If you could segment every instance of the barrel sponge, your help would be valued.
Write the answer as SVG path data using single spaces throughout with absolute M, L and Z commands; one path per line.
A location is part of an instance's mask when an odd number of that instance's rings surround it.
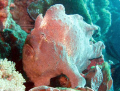
M 15 63 L 12 62 L 7 60 L 8 59 L 0 59 L 0 83 L 3 83 L 1 84 L 0 85 L 0 91 L 7 91 L 5 90 L 10 91 L 25 91 L 25 86 L 22 84 L 26 81 L 25 80 L 22 76 L 22 74 L 21 74 L 17 71 L 16 71 L 15 67 Z

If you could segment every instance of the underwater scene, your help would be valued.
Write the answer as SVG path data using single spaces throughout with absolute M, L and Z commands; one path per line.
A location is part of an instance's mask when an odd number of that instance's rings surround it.
M 120 0 L 0 0 L 0 91 L 120 91 Z

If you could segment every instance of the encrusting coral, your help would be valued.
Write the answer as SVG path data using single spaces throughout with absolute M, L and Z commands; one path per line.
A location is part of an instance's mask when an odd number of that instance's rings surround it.
M 85 79 L 80 75 L 81 72 L 86 69 L 90 62 L 87 60 L 99 57 L 102 55 L 102 49 L 104 48 L 104 44 L 100 41 L 96 43 L 95 44 L 89 41 L 92 36 L 94 30 L 98 29 L 97 28 L 97 27 L 93 25 L 90 25 L 83 21 L 83 17 L 77 14 L 73 15 L 66 15 L 65 12 L 64 6 L 60 4 L 56 4 L 56 5 L 50 7 L 43 18 L 41 14 L 38 16 L 35 22 L 35 27 L 31 33 L 27 37 L 23 50 L 23 67 L 27 75 L 30 79 L 33 83 L 34 81 L 35 86 L 48 85 L 50 84 L 50 79 L 62 73 L 66 75 L 70 80 L 72 89 L 78 86 L 79 87 L 84 87 L 86 83 Z
M 85 88 L 76 89 L 68 88 L 64 88 L 58 87 L 60 88 L 55 88 L 47 86 L 38 86 L 40 87 L 36 87 L 29 90 L 30 91 L 93 91 L 93 90 L 87 87 Z
M 109 66 L 108 62 L 104 62 L 102 65 L 102 66 L 103 80 L 101 86 L 100 86 L 98 91 L 103 91 L 101 90 L 109 91 L 111 88 L 113 81 L 111 76 L 111 72 L 110 65 Z
M 95 6 L 95 10 L 96 10 L 100 17 L 100 18 L 97 22 L 96 24 L 100 26 L 101 28 L 101 34 L 104 34 L 108 32 L 109 28 L 111 25 L 111 14 L 109 10 L 108 11 L 109 6 L 108 8 L 109 2 L 109 0 L 99 0 L 99 3 L 98 0 L 93 0 L 94 6 Z M 101 24 L 102 23 L 104 24 Z
M 84 0 L 52 0 L 54 1 L 53 4 L 63 4 L 66 9 L 66 14 L 79 14 L 84 17 L 84 21 L 90 24 L 92 23 L 91 17 L 87 8 L 87 2 L 86 4 Z M 71 6 L 72 6 L 72 7 L 71 8 Z
M 26 81 L 25 80 L 22 75 L 23 74 L 21 74 L 17 71 L 16 71 L 15 67 L 15 63 L 12 62 L 7 60 L 8 59 L 0 59 L 0 91 L 25 91 L 25 86 L 22 84 Z
M 16 23 L 13 19 L 11 12 L 11 7 L 15 6 L 14 5 L 12 2 L 12 0 L 6 0 L 4 1 L 0 0 L 0 5 L 3 5 L 3 7 L 1 7 L 0 16 L 0 30 L 1 28 L 0 33 L 0 58 L 8 58 L 13 61 L 16 61 L 21 60 L 22 56 L 21 58 L 22 54 L 22 48 L 26 38 L 27 34 L 24 30 L 22 30 L 20 26 L 17 24 Z
M 5 1 L 1 0 L 0 1 L 0 31 L 3 30 L 6 19 L 8 15 L 7 13 L 7 9 L 6 8 L 8 4 L 8 0 L 3 0 Z

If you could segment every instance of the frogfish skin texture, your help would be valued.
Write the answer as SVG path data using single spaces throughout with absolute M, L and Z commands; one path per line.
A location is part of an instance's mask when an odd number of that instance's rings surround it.
M 96 43 L 95 44 L 91 43 L 90 38 L 92 37 L 93 31 L 97 29 L 96 26 L 87 24 L 88 23 L 84 22 L 83 17 L 77 14 L 71 15 L 66 15 L 64 6 L 60 4 L 56 4 L 56 5 L 51 6 L 47 11 L 44 17 L 43 18 L 41 13 L 38 17 L 37 17 L 35 22 L 35 26 L 31 33 L 27 37 L 23 50 L 23 64 L 25 72 L 32 82 L 34 82 L 35 86 L 48 85 L 50 84 L 50 80 L 51 78 L 61 74 L 62 73 L 66 75 L 70 80 L 72 87 L 73 88 L 78 86 L 79 87 L 84 87 L 86 83 L 85 79 L 79 74 L 91 63 L 87 60 L 94 58 L 96 58 L 102 55 L 102 49 L 104 48 L 104 44 L 100 41 Z

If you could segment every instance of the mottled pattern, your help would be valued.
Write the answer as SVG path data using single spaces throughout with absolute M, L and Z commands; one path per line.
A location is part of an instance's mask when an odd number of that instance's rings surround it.
M 90 25 L 83 21 L 83 17 L 77 14 L 73 15 L 66 15 L 65 12 L 63 5 L 57 4 L 48 9 L 44 17 L 44 19 L 40 14 L 37 18 L 35 22 L 35 27 L 31 34 L 27 36 L 26 42 L 23 49 L 23 63 L 24 69 L 28 77 L 34 82 L 35 86 L 48 85 L 49 85 L 50 81 L 51 78 L 61 74 L 62 73 L 66 75 L 70 80 L 71 84 L 73 88 L 77 86 L 82 87 L 84 87 L 86 83 L 85 79 L 80 75 L 81 72 L 85 69 L 86 69 L 89 64 L 88 59 L 96 58 L 102 55 L 102 50 L 104 47 L 103 43 L 101 42 L 100 41 L 94 44 L 89 41 L 92 36 L 93 32 L 93 30 L 97 29 L 95 25 Z

